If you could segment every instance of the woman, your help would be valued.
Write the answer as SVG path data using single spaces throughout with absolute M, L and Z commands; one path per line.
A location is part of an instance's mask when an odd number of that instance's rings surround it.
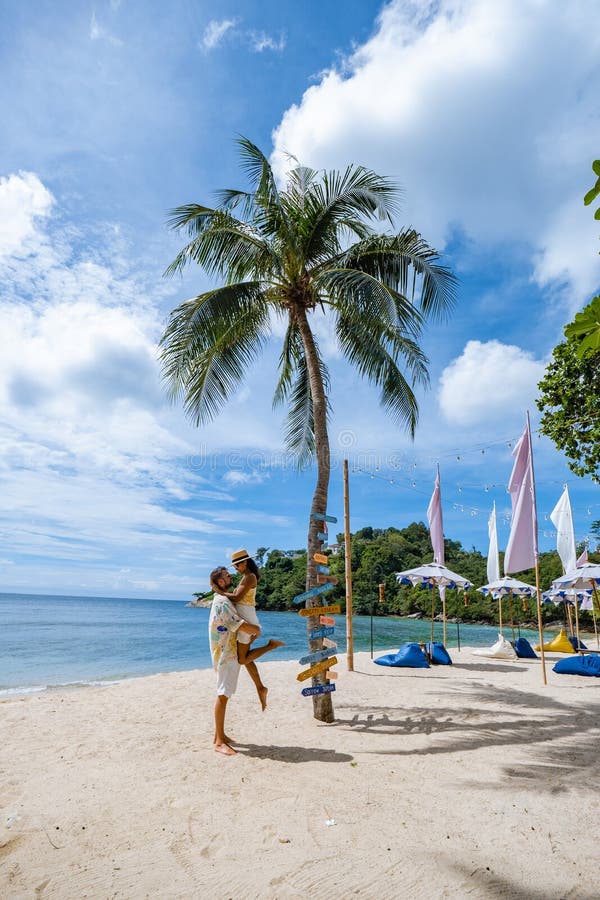
M 233 553 L 231 558 L 232 564 L 236 570 L 242 577 L 234 592 L 222 592 L 235 604 L 238 615 L 247 622 L 260 628 L 260 624 L 256 612 L 255 603 L 256 589 L 260 575 L 258 567 L 255 562 L 244 548 Z M 249 645 L 254 638 L 248 634 L 240 633 L 238 637 L 237 646 L 238 660 L 240 664 L 245 666 L 256 687 L 262 709 L 266 709 L 268 688 L 263 684 L 254 660 L 248 660 Z M 284 645 L 284 642 L 271 639 L 263 649 L 265 653 Z

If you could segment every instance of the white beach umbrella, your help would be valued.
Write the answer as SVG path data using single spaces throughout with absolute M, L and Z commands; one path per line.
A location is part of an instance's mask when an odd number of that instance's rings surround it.
M 552 588 L 557 591 L 568 589 L 587 590 L 592 590 L 594 599 L 598 603 L 597 585 L 600 585 L 600 564 L 590 563 L 588 562 L 577 568 L 554 580 L 552 584 Z M 596 616 L 593 602 L 592 604 L 592 612 L 597 646 L 600 650 L 600 641 L 598 634 Z M 579 640 L 578 619 L 578 608 L 576 604 L 575 605 L 577 636 Z
M 395 573 L 396 581 L 403 584 L 409 584 L 413 586 L 438 587 L 447 587 L 452 589 L 465 590 L 472 587 L 472 583 L 465 578 L 455 573 L 440 563 L 432 562 L 401 572 Z M 433 644 L 434 628 L 434 598 L 432 593 L 431 634 L 431 641 Z
M 479 588 L 478 591 L 484 594 L 484 596 L 490 595 L 499 601 L 499 630 L 502 634 L 503 621 L 502 623 L 502 597 L 519 596 L 533 597 L 536 593 L 536 588 L 530 585 L 510 576 L 505 576 Z M 513 640 L 514 638 L 514 628 L 513 630 Z

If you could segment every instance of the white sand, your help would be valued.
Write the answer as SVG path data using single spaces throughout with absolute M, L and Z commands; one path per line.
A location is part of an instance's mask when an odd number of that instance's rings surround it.
M 269 710 L 262 715 L 248 677 L 242 672 L 239 691 L 230 703 L 227 732 L 244 742 L 235 758 L 223 758 L 212 751 L 213 672 L 203 671 L 154 676 L 107 687 L 6 699 L 0 705 L 1 750 L 0 765 L 0 897 L 5 898 L 299 898 L 524 898 L 599 898 L 600 679 L 556 675 L 550 670 L 557 654 L 548 654 L 548 687 L 542 685 L 539 661 L 506 662 L 477 658 L 465 649 L 451 652 L 456 665 L 425 670 L 387 669 L 373 665 L 367 653 L 356 654 L 354 674 L 346 671 L 346 658 L 341 655 L 335 702 L 337 723 L 325 727 L 312 718 L 312 700 L 301 697 L 296 662 L 268 663 L 261 667 L 270 689 Z

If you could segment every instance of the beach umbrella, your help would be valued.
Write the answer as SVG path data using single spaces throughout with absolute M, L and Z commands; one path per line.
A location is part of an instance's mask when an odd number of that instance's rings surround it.
M 582 590 L 592 590 L 593 594 L 593 600 L 599 607 L 598 594 L 597 589 L 600 584 L 600 564 L 587 562 L 577 568 L 554 580 L 552 584 L 552 589 L 561 590 L 570 588 Z M 597 647 L 600 649 L 595 611 L 593 601 L 592 608 Z M 578 608 L 575 604 L 577 626 L 578 624 Z
M 472 583 L 465 578 L 455 573 L 440 563 L 433 562 L 394 574 L 398 583 L 433 588 L 437 587 L 465 590 L 472 587 Z M 434 596 L 432 592 L 431 639 L 432 644 L 434 635 Z
M 502 598 L 507 597 L 517 596 L 524 597 L 535 597 L 537 588 L 510 576 L 505 576 L 477 589 L 486 596 L 489 595 L 499 600 L 499 629 L 502 634 Z M 514 627 L 513 629 L 513 641 L 514 639 Z

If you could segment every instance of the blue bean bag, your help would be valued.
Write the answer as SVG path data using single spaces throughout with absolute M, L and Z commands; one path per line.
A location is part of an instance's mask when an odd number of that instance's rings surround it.
M 445 665 L 452 665 L 452 661 L 443 643 L 439 642 L 427 642 L 426 647 L 432 664 Z
M 588 649 L 584 643 L 580 639 L 578 643 L 577 636 L 569 636 L 568 639 L 572 646 L 575 651 L 577 651 L 580 649 Z
M 585 656 L 578 656 L 568 657 L 560 660 L 554 665 L 553 670 L 559 674 L 569 674 L 600 677 L 600 655 L 596 654 L 590 654 Z
M 538 658 L 532 646 L 526 638 L 520 637 L 513 645 L 518 658 L 529 658 L 536 659 Z
M 399 648 L 396 654 L 388 654 L 377 658 L 373 661 L 378 665 L 394 667 L 430 668 L 426 657 L 418 643 L 406 643 Z

